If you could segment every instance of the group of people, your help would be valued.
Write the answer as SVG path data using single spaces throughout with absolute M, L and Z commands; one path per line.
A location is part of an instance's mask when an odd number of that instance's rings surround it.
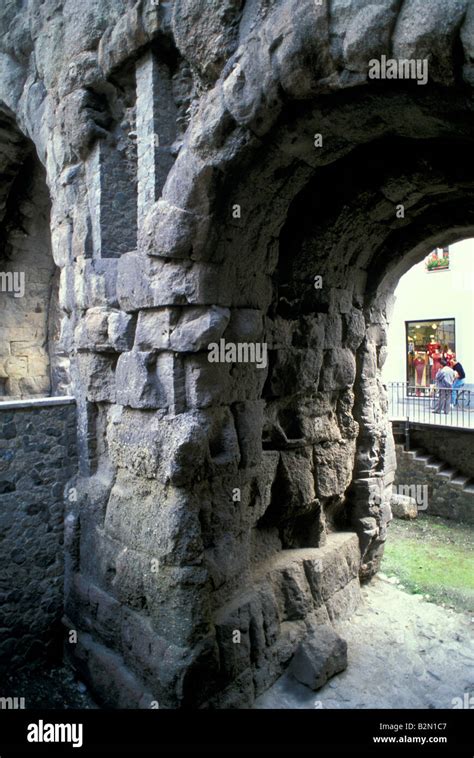
M 446 355 L 440 359 L 440 367 L 435 376 L 435 383 L 439 392 L 434 405 L 433 412 L 448 414 L 452 405 L 457 407 L 458 401 L 458 395 L 459 389 L 465 384 L 465 372 L 461 363 L 454 357 L 450 360 Z

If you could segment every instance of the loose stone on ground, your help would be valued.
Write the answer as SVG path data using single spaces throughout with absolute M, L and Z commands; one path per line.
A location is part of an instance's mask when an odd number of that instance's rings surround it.
M 335 631 L 348 642 L 348 667 L 316 692 L 299 683 L 287 672 L 266 692 L 258 698 L 254 707 L 260 709 L 307 709 L 314 708 L 353 709 L 452 709 L 452 700 L 474 690 L 474 645 L 472 639 L 472 624 L 470 615 L 457 613 L 425 601 L 420 595 L 411 595 L 401 590 L 388 581 L 377 576 L 362 589 L 363 599 L 362 604 L 352 618 L 335 625 Z

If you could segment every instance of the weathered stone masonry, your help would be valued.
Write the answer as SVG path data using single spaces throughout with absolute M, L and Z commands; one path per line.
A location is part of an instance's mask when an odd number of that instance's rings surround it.
M 387 532 L 395 458 L 380 370 L 386 353 L 385 331 L 395 282 L 434 245 L 473 235 L 472 169 L 466 156 L 472 154 L 473 4 L 465 0 L 422 2 L 335 0 L 318 5 L 310 0 L 149 2 L 30 2 L 25 13 L 8 1 L 0 21 L 5 32 L 0 60 L 0 96 L 46 167 L 51 200 L 52 255 L 60 272 L 61 346 L 71 359 L 71 382 L 77 402 L 80 457 L 79 500 L 68 505 L 65 624 L 78 632 L 78 643 L 66 651 L 101 699 L 114 706 L 235 707 L 248 705 L 286 666 L 301 639 L 313 625 L 351 613 L 357 603 L 359 580 L 377 571 Z M 429 85 L 400 81 L 368 82 L 367 61 L 381 55 L 429 59 Z M 223 337 L 228 342 L 266 342 L 270 365 L 208 363 L 207 346 Z M 230 641 L 235 628 L 243 635 L 239 646 Z M 322 289 L 314 288 L 315 275 L 323 277 Z
M 0 543 L 2 558 L 0 593 L 0 670 L 3 674 L 20 667 L 37 665 L 54 656 L 58 659 L 61 652 L 61 620 L 63 612 L 64 580 L 64 555 L 63 542 L 64 520 L 64 491 L 67 483 L 77 470 L 76 426 L 76 407 L 73 399 L 60 398 L 0 403 Z

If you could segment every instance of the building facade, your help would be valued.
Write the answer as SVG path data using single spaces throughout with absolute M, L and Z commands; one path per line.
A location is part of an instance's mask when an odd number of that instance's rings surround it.
M 474 316 L 474 239 L 468 239 L 445 248 L 445 255 L 441 248 L 416 265 L 402 277 L 395 291 L 395 300 L 387 336 L 388 353 L 382 374 L 385 382 L 406 382 L 418 392 L 433 383 L 441 355 L 455 355 L 466 371 L 466 383 L 474 383 L 474 351 L 473 338 Z

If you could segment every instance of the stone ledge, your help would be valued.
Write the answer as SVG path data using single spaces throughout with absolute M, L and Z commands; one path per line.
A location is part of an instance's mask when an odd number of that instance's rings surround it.
M 237 595 L 215 612 L 214 619 L 221 666 L 223 689 L 212 698 L 211 707 L 249 707 L 255 697 L 272 684 L 283 671 L 312 624 L 332 624 L 341 619 L 350 617 L 361 600 L 359 578 L 360 552 L 358 535 L 353 532 L 336 532 L 328 535 L 326 544 L 320 547 L 284 550 L 262 563 L 254 573 L 252 586 Z M 233 636 L 237 630 L 241 634 L 240 645 L 235 645 Z
M 0 412 L 4 410 L 10 410 L 30 408 L 46 407 L 62 405 L 76 404 L 76 398 L 72 396 L 61 396 L 59 397 L 45 397 L 25 398 L 17 400 L 0 400 Z

